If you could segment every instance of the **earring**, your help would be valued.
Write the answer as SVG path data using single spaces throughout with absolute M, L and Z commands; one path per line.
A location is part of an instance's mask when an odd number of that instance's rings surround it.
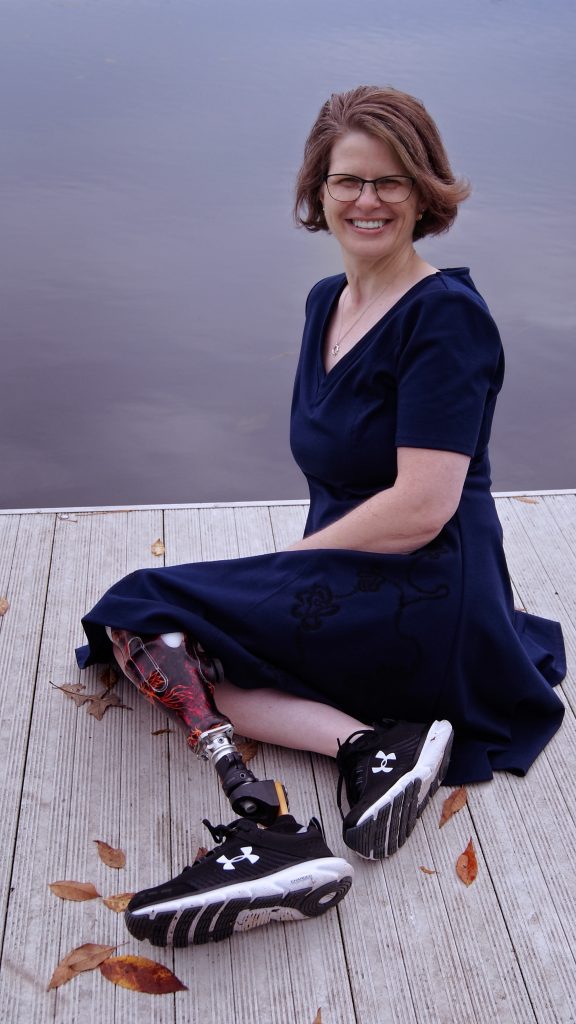
M 423 217 L 423 213 L 419 213 L 417 216 L 416 220 L 419 221 L 421 221 Z

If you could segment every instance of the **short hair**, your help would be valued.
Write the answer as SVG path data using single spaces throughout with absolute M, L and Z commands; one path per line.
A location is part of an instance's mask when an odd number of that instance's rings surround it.
M 420 101 L 414 97 L 391 87 L 361 86 L 347 92 L 333 94 L 322 107 L 306 141 L 303 163 L 297 178 L 294 214 L 297 224 L 312 232 L 328 230 L 322 207 L 320 192 L 328 172 L 332 148 L 338 139 L 352 131 L 361 131 L 388 144 L 398 157 L 407 173 L 416 179 L 416 186 L 426 207 L 421 220 L 416 221 L 413 240 L 447 231 L 457 216 L 458 204 L 467 198 L 471 190 L 468 180 L 454 176 L 437 126 Z

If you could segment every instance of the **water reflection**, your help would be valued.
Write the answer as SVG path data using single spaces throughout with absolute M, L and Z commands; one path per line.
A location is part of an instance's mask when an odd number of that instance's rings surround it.
M 364 82 L 392 83 L 422 97 L 442 128 L 454 166 L 471 177 L 475 191 L 450 235 L 421 245 L 422 254 L 440 266 L 469 264 L 502 329 L 508 356 L 508 380 L 498 411 L 492 450 L 496 488 L 576 487 L 572 395 L 576 301 L 572 283 L 576 229 L 572 197 L 575 9 L 561 2 L 416 1 L 398 5 L 292 0 L 221 0 L 214 4 L 176 0 L 46 3 L 6 0 L 2 7 L 0 82 L 7 106 L 0 173 L 3 187 L 1 250 L 2 391 L 0 441 L 2 507 L 290 498 L 305 495 L 304 481 L 291 463 L 287 432 L 290 394 L 307 291 L 316 279 L 341 269 L 333 241 L 294 230 L 290 215 L 292 185 L 307 130 L 326 94 Z

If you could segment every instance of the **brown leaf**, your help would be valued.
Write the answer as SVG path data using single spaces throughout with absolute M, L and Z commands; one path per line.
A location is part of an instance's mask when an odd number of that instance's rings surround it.
M 199 846 L 194 859 L 194 863 L 199 860 L 206 856 L 208 852 L 208 848 L 203 846 Z
M 168 968 L 154 961 L 144 957 L 127 955 L 109 959 L 100 965 L 101 972 L 105 978 L 118 986 L 136 991 L 152 994 L 163 994 L 186 990 L 188 989 Z
M 68 697 L 73 700 L 77 707 L 80 707 L 93 699 L 91 695 L 83 693 L 85 689 L 85 685 L 80 683 L 74 684 L 66 684 L 59 686 L 50 681 L 50 685 L 64 693 Z
M 317 1013 L 312 1024 L 322 1024 L 321 1008 L 318 1008 Z
M 103 898 L 103 902 L 108 908 L 117 913 L 125 911 L 130 901 L 135 894 L 133 893 L 122 893 L 107 898 Z
M 475 852 L 471 838 L 464 852 L 458 858 L 456 865 L 456 871 L 460 879 L 468 886 L 476 879 L 478 872 L 478 866 Z
M 174 732 L 174 730 L 170 728 L 163 728 L 152 731 L 151 735 L 154 736 L 170 733 Z
M 106 691 L 111 691 L 117 683 L 119 679 L 119 673 L 111 666 L 107 666 L 100 675 L 100 681 L 104 686 Z
M 258 752 L 259 748 L 258 742 L 252 739 L 247 738 L 236 742 L 236 746 L 242 757 L 245 763 L 245 764 L 255 757 Z
M 95 840 L 100 858 L 106 865 L 112 868 L 119 869 L 124 867 L 126 862 L 126 857 L 124 851 L 120 849 L 114 848 L 104 841 Z
M 106 711 L 110 707 L 114 707 L 122 709 L 133 710 L 128 706 L 124 705 L 119 697 L 114 694 L 104 692 L 104 693 L 98 696 L 94 695 L 90 695 L 90 706 L 87 710 L 88 714 L 92 715 L 99 721 L 101 721 Z
M 0 617 L 5 615 L 9 609 L 10 605 L 6 597 L 0 597 Z
M 536 498 L 525 496 L 514 495 L 513 497 L 515 501 L 516 500 L 524 502 L 524 503 L 537 504 L 539 503 L 539 500 Z
M 461 786 L 450 794 L 446 799 L 443 804 L 441 816 L 439 823 L 439 828 L 442 828 L 445 823 L 457 812 L 465 806 L 467 802 L 467 792 L 465 787 Z
M 71 951 L 57 966 L 48 985 L 48 990 L 56 988 L 67 982 L 83 971 L 92 970 L 97 967 L 114 952 L 117 947 L 87 943 Z
M 100 896 L 92 882 L 80 882 L 65 880 L 49 883 L 48 887 L 55 895 L 62 899 L 81 902 L 94 899 Z
M 420 870 L 424 873 L 428 875 L 434 875 L 437 873 L 436 870 L 430 869 L 429 868 L 424 866 L 420 866 Z
M 165 552 L 165 546 L 162 540 L 159 538 L 151 545 L 151 552 L 153 555 L 158 557 L 163 555 Z

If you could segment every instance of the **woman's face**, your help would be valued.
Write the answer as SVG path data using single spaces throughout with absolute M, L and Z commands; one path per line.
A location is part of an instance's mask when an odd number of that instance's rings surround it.
M 405 201 L 392 203 L 379 198 L 373 185 L 365 184 L 359 197 L 355 200 L 343 202 L 332 198 L 325 183 L 321 193 L 326 221 L 330 231 L 336 237 L 345 253 L 351 257 L 380 259 L 400 255 L 407 247 L 411 247 L 415 223 L 422 206 L 416 186 Z M 332 149 L 328 173 L 350 175 L 367 179 L 375 179 L 391 175 L 403 175 L 407 173 L 394 151 L 384 142 L 361 131 L 351 131 L 336 141 Z

